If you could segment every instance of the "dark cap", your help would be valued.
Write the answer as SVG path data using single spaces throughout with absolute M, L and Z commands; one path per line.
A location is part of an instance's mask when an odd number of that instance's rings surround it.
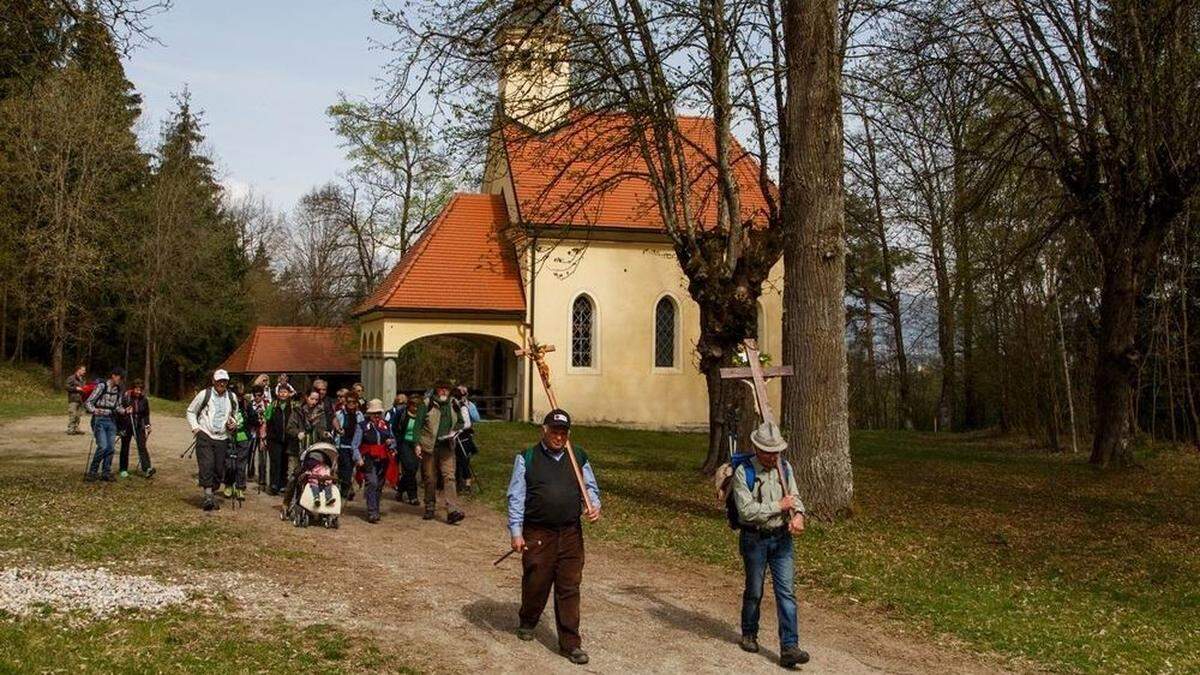
M 569 429 L 571 426 L 571 420 L 570 416 L 565 410 L 559 409 L 554 409 L 547 414 L 544 419 L 543 425 L 551 427 L 563 427 Z

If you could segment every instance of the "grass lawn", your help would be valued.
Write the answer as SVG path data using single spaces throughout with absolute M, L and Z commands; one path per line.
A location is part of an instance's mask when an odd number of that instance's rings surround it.
M 61 414 L 65 431 L 67 418 L 67 399 L 65 390 L 52 385 L 49 371 L 43 367 L 31 364 L 10 364 L 0 360 L 0 421 L 32 415 Z M 187 403 L 150 397 L 151 414 L 164 414 L 182 416 Z M 85 414 L 81 427 L 85 432 L 88 418 Z
M 1026 451 L 996 437 L 859 431 L 852 434 L 857 516 L 841 524 L 810 528 L 798 542 L 797 570 L 801 582 L 854 603 L 863 603 L 932 635 L 949 634 L 977 648 L 1031 660 L 1056 670 L 1124 672 L 1200 671 L 1200 455 L 1178 451 L 1143 452 L 1144 469 L 1100 474 L 1085 464 L 1085 458 Z M 710 481 L 696 473 L 706 442 L 698 435 L 577 428 L 572 437 L 587 450 L 598 473 L 606 517 L 590 536 L 652 551 L 666 551 L 726 568 L 730 584 L 741 584 L 735 534 L 726 526 Z M 529 425 L 489 423 L 479 426 L 482 455 L 475 461 L 487 501 L 502 509 L 514 452 L 536 440 L 536 430 Z

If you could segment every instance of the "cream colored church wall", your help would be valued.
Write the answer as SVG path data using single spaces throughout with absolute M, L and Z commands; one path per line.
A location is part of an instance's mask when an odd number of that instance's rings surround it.
M 545 262 L 537 275 L 533 310 L 534 334 L 540 342 L 556 345 L 556 351 L 547 355 L 559 401 L 581 423 L 657 429 L 699 429 L 707 427 L 707 402 L 705 382 L 696 365 L 695 345 L 699 336 L 699 308 L 688 296 L 685 280 L 669 245 L 627 242 L 590 242 L 580 255 L 580 242 L 563 242 L 551 247 L 538 247 Z M 576 296 L 586 292 L 595 303 L 596 343 L 594 368 L 569 367 L 571 309 Z M 653 359 L 655 306 L 665 293 L 677 302 L 677 352 L 675 368 L 655 368 Z M 781 322 L 782 263 L 775 270 L 762 298 L 762 349 L 779 362 Z M 537 420 L 549 409 L 547 398 L 535 383 L 533 408 Z M 780 387 L 777 382 L 768 386 L 774 406 L 779 405 Z

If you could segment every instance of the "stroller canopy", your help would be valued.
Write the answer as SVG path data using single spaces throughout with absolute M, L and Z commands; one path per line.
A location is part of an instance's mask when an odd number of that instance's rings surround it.
M 336 468 L 338 454 L 336 449 L 332 444 L 325 442 L 317 442 L 309 446 L 303 454 L 302 460 L 308 458 L 311 454 L 316 453 L 322 456 L 326 464 L 332 468 Z

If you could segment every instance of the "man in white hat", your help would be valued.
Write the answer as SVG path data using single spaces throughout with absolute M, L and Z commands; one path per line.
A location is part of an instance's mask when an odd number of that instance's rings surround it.
M 741 648 L 748 652 L 758 652 L 757 636 L 766 569 L 770 569 L 777 607 L 780 644 L 780 665 L 789 668 L 808 662 L 810 656 L 798 646 L 797 607 L 794 592 L 793 534 L 798 534 L 804 530 L 804 507 L 798 495 L 793 472 L 781 453 L 788 447 L 778 427 L 773 422 L 764 422 L 750 436 L 755 451 L 754 457 L 736 467 L 732 480 L 732 492 L 738 515 L 739 549 L 745 567 L 745 583 L 741 615 Z
M 219 369 L 214 372 L 212 386 L 197 393 L 186 409 L 186 418 L 195 440 L 195 454 L 198 466 L 199 484 L 204 492 L 203 510 L 210 511 L 220 508 L 213 497 L 225 474 L 225 456 L 230 434 L 234 431 L 237 425 L 235 413 L 238 405 L 235 396 L 228 390 L 229 376 L 225 370 Z

